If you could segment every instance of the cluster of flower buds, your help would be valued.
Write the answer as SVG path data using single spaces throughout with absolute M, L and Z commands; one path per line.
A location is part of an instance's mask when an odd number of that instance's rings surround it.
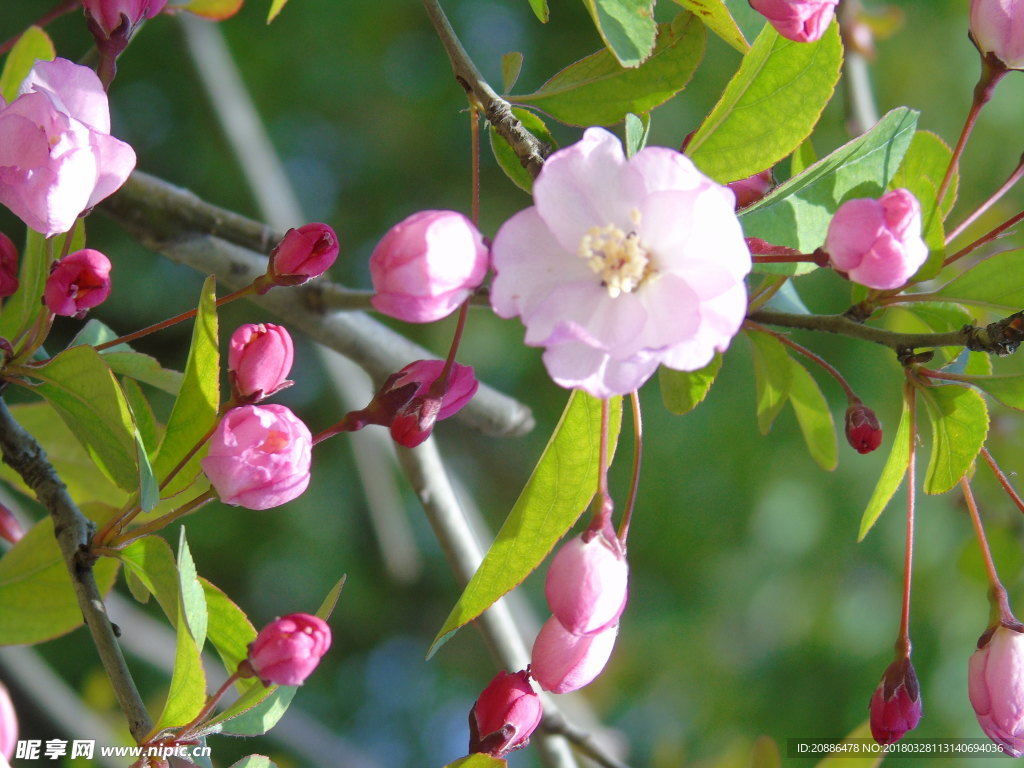
M 258 293 L 263 294 L 275 286 L 292 286 L 302 284 L 325 273 L 336 260 L 339 252 L 339 242 L 335 231 L 328 225 L 321 223 L 310 223 L 297 228 L 290 229 L 270 253 L 267 273 L 256 280 L 254 284 Z
M 894 743 L 903 737 L 907 732 L 916 728 L 922 713 L 919 685 L 914 668 L 908 656 L 900 656 L 887 668 L 870 701 L 869 708 L 869 721 L 873 738 L 881 745 Z
M 371 300 L 372 305 L 380 312 L 406 322 L 423 323 L 442 319 L 459 307 L 483 281 L 488 267 L 488 249 L 481 234 L 468 218 L 458 212 L 443 210 L 426 210 L 415 213 L 390 229 L 377 245 L 370 258 L 370 270 L 375 294 Z
M 526 670 L 513 673 L 501 671 L 481 693 L 469 715 L 470 740 L 469 753 L 483 753 L 498 758 L 527 745 L 530 736 L 539 724 L 543 714 L 542 704 L 530 681 L 530 673 Z
M 566 543 L 553 558 L 546 578 L 545 593 L 552 616 L 542 627 L 532 649 L 531 672 L 543 689 L 555 693 L 566 693 L 587 685 L 604 669 L 613 649 L 618 630 L 618 623 L 627 601 L 628 566 L 622 544 L 613 532 L 591 528 Z
M 753 9 L 762 14 L 780 35 L 796 42 L 812 42 L 821 38 L 830 24 L 839 0 L 749 0 Z
M 12 240 L 5 234 L 0 231 L 0 298 L 4 298 L 12 295 L 16 292 L 19 285 L 18 274 L 18 251 Z
M 247 658 L 239 666 L 239 677 L 258 677 L 265 686 L 278 685 L 299 686 L 313 672 L 331 645 L 331 631 L 326 622 L 316 616 L 304 613 L 295 613 L 276 619 L 262 629 L 248 648 Z
M 92 249 L 84 249 L 70 254 L 53 265 L 44 290 L 44 299 L 47 307 L 54 315 L 82 318 L 88 310 L 101 304 L 109 297 L 111 289 L 110 273 L 112 266 L 108 258 L 100 252 Z
M 970 658 L 968 672 L 968 691 L 970 700 L 983 731 L 1010 756 L 1019 757 L 1024 753 L 1024 635 L 1019 625 L 1013 628 L 1000 625 L 982 636 L 978 648 Z

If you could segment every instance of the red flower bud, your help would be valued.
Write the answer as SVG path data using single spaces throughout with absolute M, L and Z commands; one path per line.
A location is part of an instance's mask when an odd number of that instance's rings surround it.
M 162 11 L 168 0 L 82 0 L 87 17 L 104 38 L 110 38 L 116 33 L 128 38 L 136 25 L 144 18 L 152 18 Z
M 846 412 L 845 421 L 845 428 L 847 439 L 850 445 L 861 454 L 870 453 L 878 448 L 882 440 L 882 430 L 879 422 L 874 412 L 862 403 L 858 401 L 850 405 Z
M 290 229 L 270 254 L 268 273 L 271 285 L 298 285 L 323 274 L 334 262 L 338 256 L 339 248 L 337 236 L 330 226 L 320 223 L 310 223 L 296 229 Z
M 11 296 L 17 291 L 19 283 L 18 278 L 18 252 L 16 247 L 8 236 L 0 231 L 0 298 Z
M 93 249 L 85 249 L 73 253 L 55 263 L 47 280 L 44 292 L 45 304 L 54 315 L 82 317 L 87 310 L 100 304 L 109 296 L 111 289 L 110 273 L 112 265 L 105 255 Z
M 291 337 L 285 327 L 269 324 L 246 324 L 239 327 L 232 336 L 229 345 L 228 368 L 236 400 L 240 402 L 256 402 L 290 385 L 287 376 L 293 363 L 294 349 Z
M 0 537 L 8 541 L 15 545 L 24 535 L 24 530 L 21 524 L 10 509 L 0 502 Z
M 468 403 L 478 388 L 472 367 L 453 363 L 445 391 L 438 396 L 429 392 L 443 370 L 445 362 L 438 360 L 420 360 L 408 365 L 389 381 L 387 392 L 400 390 L 414 383 L 418 385 L 405 402 L 398 404 L 392 418 L 388 421 L 393 439 L 401 445 L 412 448 L 424 442 L 431 433 L 435 422 L 453 415 Z
M 301 685 L 316 667 L 331 645 L 331 631 L 326 622 L 315 616 L 303 613 L 296 613 L 276 619 L 261 630 L 254 641 L 249 645 L 247 659 L 242 665 L 248 664 L 249 670 L 242 669 L 242 673 L 249 671 L 267 685 Z
M 483 753 L 499 758 L 526 745 L 532 733 L 540 723 L 543 711 L 539 697 L 530 684 L 529 675 L 526 671 L 511 673 L 501 671 L 483 691 L 471 710 L 469 718 L 470 732 L 469 753 Z
M 919 686 L 915 671 L 909 658 L 899 658 L 888 667 L 872 697 L 869 705 L 871 733 L 875 740 L 882 745 L 894 743 L 903 737 L 905 733 L 916 728 L 922 713 Z
M 739 210 L 753 204 L 769 193 L 775 185 L 772 169 L 769 169 L 745 178 L 730 182 L 726 186 L 733 191 L 736 197 L 735 209 Z

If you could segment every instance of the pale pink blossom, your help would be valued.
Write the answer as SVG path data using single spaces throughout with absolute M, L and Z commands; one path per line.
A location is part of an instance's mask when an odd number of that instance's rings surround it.
M 565 629 L 556 617 L 552 616 L 542 627 L 534 643 L 531 655 L 531 672 L 542 688 L 553 693 L 566 693 L 584 687 L 595 679 L 605 667 L 613 649 L 618 630 L 617 624 L 590 635 L 574 634 Z
M 84 249 L 70 254 L 54 264 L 46 282 L 44 290 L 44 300 L 50 311 L 56 315 L 74 317 L 82 317 L 88 309 L 99 305 L 108 298 L 111 290 L 110 274 L 112 266 L 108 258 L 100 252 L 92 249 Z
M 469 753 L 485 753 L 499 758 L 528 744 L 530 736 L 540 723 L 543 713 L 543 708 L 538 695 L 531 686 L 529 675 L 526 671 L 511 673 L 501 671 L 481 693 L 470 714 L 470 732 Z
M 575 634 L 589 634 L 600 631 L 618 622 L 627 600 L 628 565 L 618 540 L 611 541 L 601 532 L 588 531 L 567 541 L 553 557 L 546 576 L 545 594 L 552 613 L 566 630 Z
M 9 208 L 31 228 L 48 236 L 68 231 L 80 214 L 117 190 L 125 181 L 135 165 L 135 153 L 129 145 L 111 136 L 108 100 L 99 79 L 91 69 L 60 58 L 50 61 L 38 61 L 21 85 L 19 95 L 10 105 L 0 106 L 0 202 Z
M 0 682 L 0 760 L 7 761 L 13 756 L 18 738 L 19 724 L 12 700 L 6 687 Z
M 922 237 L 922 218 L 920 204 L 911 192 L 901 188 L 885 193 L 879 199 L 861 198 L 848 200 L 839 207 L 829 225 L 824 246 L 833 267 L 855 281 L 870 288 L 888 290 L 901 287 L 915 274 L 928 257 L 928 248 Z
M 260 406 L 246 405 L 229 410 L 220 421 L 210 440 L 208 453 L 201 461 L 202 467 L 221 500 L 225 503 L 255 510 L 267 509 L 281 505 L 301 495 L 309 485 L 312 438 L 307 426 L 284 405 L 269 404 Z
M 314 670 L 330 646 L 332 637 L 329 626 L 319 617 L 304 613 L 295 613 L 276 619 L 262 629 L 248 648 L 247 664 L 252 673 L 266 685 L 276 684 L 294 686 L 301 685 Z
M 1024 0 L 971 0 L 970 9 L 970 29 L 972 38 L 983 54 L 993 54 L 1007 69 L 1024 70 Z
M 458 212 L 445 210 L 425 210 L 413 214 L 391 228 L 376 246 L 370 258 L 370 271 L 375 294 L 370 301 L 377 311 L 407 322 L 421 323 L 438 320 L 450 314 L 463 303 L 484 279 L 488 265 L 488 251 L 481 234 L 468 218 Z
M 273 324 L 250 324 L 241 325 L 232 335 L 229 346 L 228 369 L 236 399 L 254 402 L 269 396 L 292 383 L 286 380 L 294 360 L 294 346 L 290 335 L 284 327 Z
M 495 277 L 491 290 L 491 304 L 501 317 L 520 316 L 526 328 L 525 344 L 546 348 L 543 358 L 550 376 L 562 387 L 583 389 L 598 397 L 629 393 L 643 384 L 661 363 L 673 369 L 696 370 L 706 365 L 717 351 L 724 351 L 739 328 L 747 311 L 744 279 L 752 263 L 734 208 L 734 193 L 701 174 L 687 157 L 669 148 L 651 147 L 626 160 L 618 139 L 604 129 L 590 128 L 582 140 L 549 156 L 533 186 L 535 205 L 513 216 L 497 231 L 492 250 Z
M 1024 634 L 999 625 L 985 644 L 973 653 L 969 661 L 968 678 L 968 691 L 970 700 L 983 731 L 1008 754 L 1019 758 L 1024 752 Z
M 138 23 L 144 19 L 152 18 L 161 12 L 168 0 L 82 0 L 86 13 L 100 29 L 103 34 L 108 38 L 124 26 L 123 31 L 129 34 Z
M 752 8 L 764 16 L 780 35 L 796 42 L 814 42 L 822 37 L 832 20 L 838 0 L 749 0 Z

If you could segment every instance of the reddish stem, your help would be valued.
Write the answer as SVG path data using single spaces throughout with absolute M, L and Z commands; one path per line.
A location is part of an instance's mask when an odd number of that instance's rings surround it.
M 981 454 L 995 475 L 1000 484 L 1020 511 L 1024 513 L 1024 502 L 1012 486 L 1006 476 L 1001 470 L 988 450 L 983 446 L 981 449 Z
M 642 432 L 642 417 L 638 391 L 633 391 L 630 395 L 634 427 L 634 455 L 630 488 L 625 508 L 618 532 L 618 537 L 624 548 L 627 539 L 632 515 L 634 509 L 638 491 L 643 449 Z
M 980 517 L 979 511 L 969 484 L 965 475 L 960 481 L 961 488 L 970 513 L 973 526 L 978 540 L 990 587 L 989 591 L 994 610 L 998 612 L 998 621 L 1002 623 L 1018 624 L 1010 608 L 1007 591 L 1000 582 Z
M 958 260 L 977 248 L 997 238 L 1005 232 L 1005 231 L 1024 219 L 1024 210 L 1009 219 L 985 235 L 979 238 L 964 248 L 958 251 L 944 260 L 943 266 L 946 266 Z
M 1022 154 L 1017 166 L 1005 183 L 951 232 L 947 236 L 945 241 L 947 245 L 955 239 L 968 227 L 972 224 L 1011 189 L 1024 175 L 1024 154 Z
M 903 596 L 899 634 L 896 645 L 897 651 L 905 657 L 909 657 L 911 646 L 909 635 L 909 616 L 910 612 L 915 512 L 916 479 L 915 472 L 916 444 L 916 390 L 911 381 L 907 381 L 904 387 L 904 395 L 908 407 L 909 429 L 909 452 L 907 472 L 908 487 Z
M 145 536 L 160 530 L 175 521 L 197 510 L 215 498 L 214 490 L 210 489 L 178 508 L 124 534 L 112 537 L 110 541 L 106 543 L 110 548 L 119 549 Z
M 794 341 L 784 334 L 773 331 L 751 320 L 745 320 L 743 325 L 751 329 L 771 336 L 823 368 L 828 373 L 838 382 L 851 404 L 862 402 L 839 371 L 818 355 Z

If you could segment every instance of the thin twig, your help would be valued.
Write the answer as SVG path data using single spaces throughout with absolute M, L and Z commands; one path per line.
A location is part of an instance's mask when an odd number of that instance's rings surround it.
M 139 741 L 151 729 L 152 723 L 126 663 L 94 577 L 93 568 L 94 559 L 87 552 L 94 526 L 77 508 L 39 443 L 16 422 L 4 401 L 0 399 L 0 448 L 4 461 L 19 474 L 53 518 L 55 535 L 67 567 L 79 605 L 119 704 L 127 719 L 131 734 Z
M 547 733 L 560 735 L 567 739 L 578 751 L 604 768 L 629 768 L 628 764 L 621 761 L 601 746 L 590 731 L 578 728 L 572 724 L 559 712 L 545 713 L 540 727 Z

